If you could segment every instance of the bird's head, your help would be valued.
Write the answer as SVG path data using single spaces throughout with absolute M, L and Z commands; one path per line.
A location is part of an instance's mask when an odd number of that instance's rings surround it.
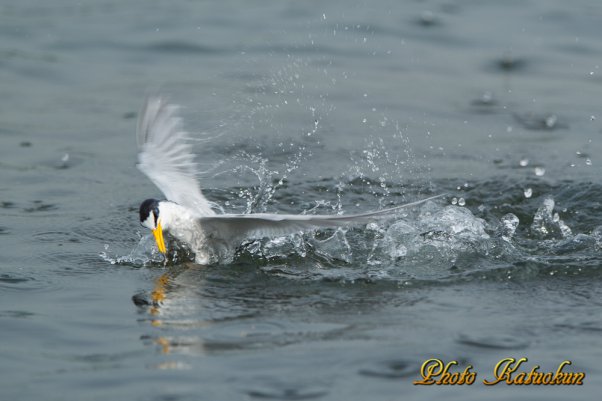
M 163 234 L 163 228 L 161 224 L 160 205 L 160 201 L 153 199 L 148 199 L 143 201 L 139 208 L 140 221 L 143 226 L 148 228 L 152 231 L 158 247 L 159 251 L 164 254 L 166 253 L 166 249 Z

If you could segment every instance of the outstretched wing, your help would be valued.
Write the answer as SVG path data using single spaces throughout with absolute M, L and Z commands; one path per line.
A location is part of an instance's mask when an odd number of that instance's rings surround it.
M 445 196 L 442 194 L 414 202 L 378 211 L 359 214 L 347 215 L 299 215 L 277 214 L 229 214 L 200 217 L 199 222 L 210 237 L 230 242 L 241 241 L 245 239 L 269 237 L 277 237 L 299 232 L 320 228 L 345 226 L 356 224 L 363 224 L 380 219 L 390 217 L 402 209 L 418 205 L 430 200 Z
M 137 135 L 137 141 L 139 150 L 138 159 L 138 167 L 163 193 L 168 200 L 175 202 L 190 209 L 199 216 L 210 216 L 216 213 L 211 209 L 211 204 L 203 195 L 196 177 L 197 168 L 187 134 L 181 128 L 181 120 L 177 115 L 178 106 L 171 104 L 160 98 L 148 98 L 138 120 Z

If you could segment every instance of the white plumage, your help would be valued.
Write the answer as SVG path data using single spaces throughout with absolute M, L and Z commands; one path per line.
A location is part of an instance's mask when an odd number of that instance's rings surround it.
M 187 208 L 194 214 L 200 216 L 214 215 L 210 202 L 203 196 L 196 176 L 197 172 L 187 132 L 182 131 L 181 120 L 177 115 L 178 106 L 167 104 L 162 98 L 148 98 L 138 121 L 137 134 L 139 169 L 150 178 L 153 183 L 161 190 L 167 199 Z
M 319 215 L 261 214 L 216 214 L 211 203 L 203 195 L 196 176 L 197 172 L 187 133 L 182 130 L 181 121 L 177 114 L 178 106 L 166 103 L 162 98 L 149 98 L 143 108 L 138 124 L 137 138 L 139 150 L 138 167 L 163 193 L 168 201 L 147 201 L 141 206 L 140 215 L 142 224 L 154 231 L 160 250 L 162 241 L 162 229 L 166 231 L 185 244 L 195 253 L 196 262 L 203 264 L 217 263 L 230 260 L 236 248 L 246 239 L 283 236 L 303 231 L 326 227 L 336 227 L 367 222 L 395 214 L 401 209 L 416 205 L 441 196 L 440 195 L 416 202 L 374 212 L 351 215 Z

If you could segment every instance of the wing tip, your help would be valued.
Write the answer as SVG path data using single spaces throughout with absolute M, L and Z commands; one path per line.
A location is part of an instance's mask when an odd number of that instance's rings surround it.
M 161 95 L 152 95 L 146 97 L 140 111 L 137 123 L 136 135 L 136 139 L 139 150 L 149 141 L 153 131 L 153 127 L 161 122 L 161 120 L 168 120 L 172 121 L 175 127 L 180 127 L 182 120 L 177 114 L 180 106 L 170 102 L 168 97 Z

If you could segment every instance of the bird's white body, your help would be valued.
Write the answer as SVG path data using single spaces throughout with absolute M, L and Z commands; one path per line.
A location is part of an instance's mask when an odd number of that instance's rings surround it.
M 142 112 L 138 124 L 137 138 L 139 147 L 138 168 L 152 180 L 166 197 L 167 201 L 145 200 L 141 206 L 140 213 L 140 222 L 154 232 L 160 251 L 165 252 L 162 231 L 165 230 L 195 253 L 196 262 L 204 265 L 230 261 L 236 249 L 245 239 L 269 237 L 278 237 L 322 227 L 338 227 L 353 224 L 366 223 L 374 220 L 393 215 L 403 208 L 423 203 L 440 195 L 409 204 L 374 212 L 352 215 L 299 215 L 277 214 L 216 214 L 213 208 L 214 204 L 203 197 L 196 175 L 196 166 L 187 135 L 181 128 L 180 119 L 176 116 L 177 106 L 171 105 L 159 98 L 149 98 Z
M 162 200 L 159 204 L 159 212 L 163 229 L 167 231 L 176 239 L 187 246 L 195 255 L 195 262 L 204 265 L 213 264 L 230 260 L 234 253 L 236 245 L 223 238 L 215 238 L 203 229 L 203 225 L 200 219 L 187 208 L 172 202 Z

